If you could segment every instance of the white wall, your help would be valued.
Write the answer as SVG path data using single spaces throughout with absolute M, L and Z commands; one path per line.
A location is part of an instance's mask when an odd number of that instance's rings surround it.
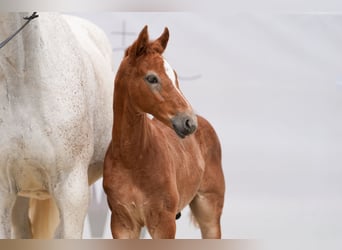
M 223 238 L 317 238 L 338 239 L 342 234 L 342 58 L 342 15 L 322 14 L 283 14 L 251 13 L 221 14 L 219 13 L 121 13 L 72 13 L 91 20 L 105 30 L 113 45 L 115 66 L 119 64 L 123 54 L 121 48 L 130 45 L 145 24 L 149 25 L 151 37 L 156 39 L 167 25 L 170 31 L 170 40 L 165 56 L 181 77 L 181 88 L 198 113 L 204 115 L 214 125 L 221 140 L 223 151 L 223 163 L 227 186 L 226 202 L 222 218 Z M 99 237 L 110 238 L 109 219 L 105 197 L 93 199 L 84 234 L 84 238 Z M 190 223 L 187 210 L 177 224 L 177 238 L 200 238 L 199 230 Z M 122 31 L 124 22 L 130 35 L 125 36 L 125 40 L 113 31 Z M 103 193 L 101 183 L 97 182 L 96 191 L 100 197 Z M 89 224 L 93 222 L 104 230 L 93 228 L 93 235 Z

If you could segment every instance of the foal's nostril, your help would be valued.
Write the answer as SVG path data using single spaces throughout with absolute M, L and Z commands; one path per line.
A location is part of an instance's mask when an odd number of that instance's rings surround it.
M 190 130 L 191 128 L 191 123 L 190 119 L 186 119 L 185 122 L 185 127 Z
M 185 119 L 184 126 L 186 131 L 189 131 L 187 132 L 192 133 L 196 128 L 195 122 L 190 118 L 186 118 L 188 119 Z

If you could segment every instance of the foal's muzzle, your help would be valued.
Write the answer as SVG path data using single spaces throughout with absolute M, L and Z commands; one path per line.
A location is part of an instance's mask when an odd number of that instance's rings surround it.
M 191 115 L 184 113 L 180 113 L 172 118 L 171 120 L 173 128 L 179 137 L 184 138 L 188 135 L 192 134 L 196 129 L 197 127 L 197 118 L 195 115 Z

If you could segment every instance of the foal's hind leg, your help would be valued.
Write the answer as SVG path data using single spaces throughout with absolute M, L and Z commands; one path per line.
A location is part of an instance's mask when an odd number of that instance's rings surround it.
M 215 157 L 207 157 L 206 165 L 205 170 L 201 184 L 197 194 L 190 204 L 192 212 L 200 227 L 202 235 L 202 238 L 221 238 L 221 231 L 220 220 L 223 208 L 224 201 L 225 187 L 225 183 L 219 155 Z
M 217 239 L 221 238 L 221 232 L 220 219 L 222 211 L 223 203 L 223 198 L 216 195 L 212 193 L 205 193 L 203 194 L 197 194 L 190 204 L 190 207 L 192 211 L 193 215 L 198 223 L 201 230 L 202 238 L 207 239 L 214 238 L 218 238 Z

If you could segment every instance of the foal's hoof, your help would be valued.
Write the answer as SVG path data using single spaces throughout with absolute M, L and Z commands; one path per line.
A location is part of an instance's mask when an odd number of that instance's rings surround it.
M 181 212 L 180 212 L 176 214 L 176 220 L 178 220 L 181 216 Z

